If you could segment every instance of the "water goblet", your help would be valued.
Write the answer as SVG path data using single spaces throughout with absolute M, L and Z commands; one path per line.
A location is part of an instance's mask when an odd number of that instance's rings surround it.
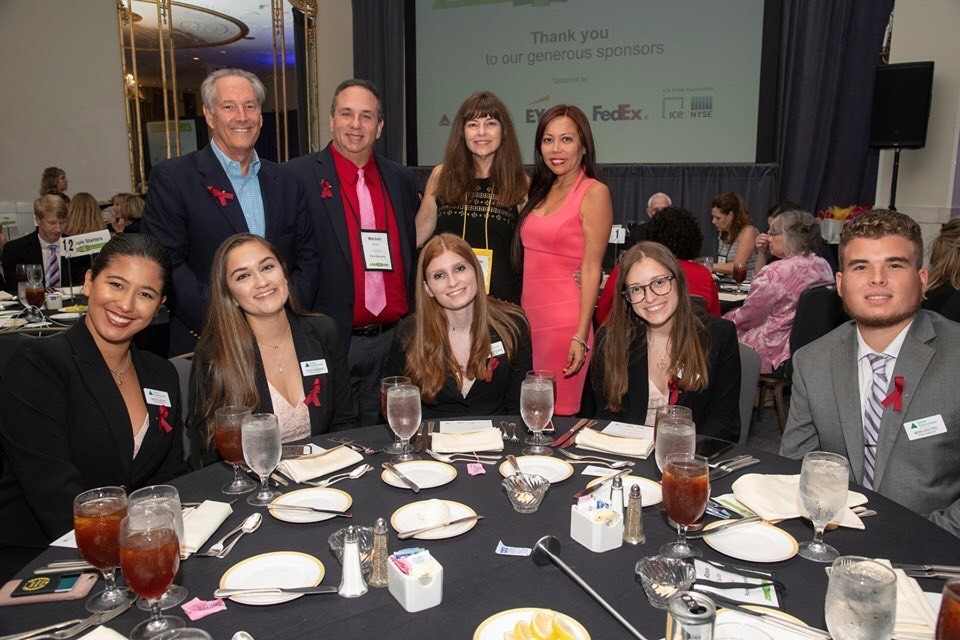
M 241 424 L 241 436 L 244 459 L 252 471 L 257 474 L 261 482 L 260 490 L 247 498 L 248 504 L 259 506 L 268 505 L 281 494 L 277 491 L 271 490 L 269 486 L 269 478 L 276 468 L 281 458 L 282 449 L 280 428 L 276 415 L 267 413 L 258 413 L 244 417 Z
M 244 460 L 241 432 L 241 426 L 243 419 L 251 414 L 251 410 L 247 407 L 230 405 L 215 410 L 214 425 L 214 436 L 217 448 L 221 456 L 233 467 L 234 475 L 233 481 L 222 486 L 221 492 L 230 495 L 242 494 L 252 491 L 257 485 L 241 474 L 241 464 Z
M 381 404 L 380 409 L 384 420 L 387 420 L 387 392 L 390 387 L 401 385 L 411 385 L 411 379 L 406 376 L 391 376 L 381 379 Z M 398 436 L 394 433 L 394 441 L 383 448 L 383 452 L 393 455 L 399 455 L 404 453 L 403 445 Z
M 102 487 L 83 492 L 74 499 L 73 507 L 75 536 L 78 548 L 83 559 L 101 571 L 104 577 L 105 590 L 89 598 L 86 603 L 87 610 L 95 613 L 109 611 L 136 597 L 130 590 L 116 587 L 116 570 L 120 565 L 120 523 L 127 514 L 128 502 L 125 490 L 121 487 Z
M 535 455 L 548 456 L 552 455 L 552 451 L 544 446 L 541 432 L 551 420 L 554 408 L 554 388 L 549 379 L 542 377 L 536 377 L 531 379 L 524 380 L 521 384 L 520 409 L 522 419 L 528 428 L 534 433 L 533 446 L 522 449 L 523 455 Z
M 654 433 L 656 433 L 657 428 L 661 420 L 668 418 L 678 418 L 693 421 L 692 410 L 688 407 L 680 405 L 673 405 L 667 404 L 658 408 L 656 414 L 654 428 Z
M 402 448 L 400 455 L 395 456 L 390 460 L 395 463 L 419 460 L 419 456 L 413 454 L 409 441 L 419 427 L 421 419 L 421 399 L 418 387 L 411 385 L 396 385 L 389 387 L 387 394 L 387 417 L 390 428 L 401 442 Z
M 170 512 L 174 520 L 174 526 L 178 540 L 182 541 L 184 537 L 184 529 L 180 497 L 176 488 L 169 485 L 153 485 L 142 488 L 131 493 L 128 499 L 130 508 L 140 505 L 151 508 L 164 509 Z M 160 610 L 166 610 L 174 607 L 183 602 L 188 594 L 187 588 L 173 583 L 160 599 Z M 148 601 L 141 597 L 136 604 L 140 609 L 149 610 L 150 606 Z
M 527 372 L 525 376 L 526 380 L 541 378 L 549 381 L 553 388 L 554 406 L 556 406 L 557 396 L 557 384 L 556 373 L 552 371 L 536 369 Z M 550 435 L 546 435 L 541 432 L 539 442 L 536 435 L 531 434 L 524 439 L 524 443 L 532 445 L 549 445 L 554 442 L 554 438 Z
M 180 545 L 176 533 L 173 515 L 165 508 L 155 508 L 142 504 L 132 506 L 120 525 L 120 549 L 121 565 L 125 580 L 134 592 L 148 600 L 152 617 L 134 627 L 129 637 L 133 640 L 146 640 L 154 637 L 165 631 L 186 626 L 181 618 L 173 616 L 163 616 L 161 612 L 160 599 L 172 584 L 180 562 Z
M 686 537 L 688 526 L 694 524 L 702 517 L 707 505 L 710 494 L 709 471 L 706 458 L 692 453 L 674 453 L 666 457 L 662 481 L 663 502 L 668 516 L 676 525 L 678 532 L 678 541 L 660 546 L 659 553 L 666 557 L 683 559 L 701 557 L 703 552 L 688 544 Z
M 815 532 L 813 540 L 804 542 L 799 545 L 799 556 L 819 562 L 831 562 L 839 557 L 839 553 L 835 548 L 822 542 L 826 525 L 838 517 L 846 505 L 848 490 L 849 465 L 847 459 L 841 455 L 825 452 L 809 452 L 803 457 L 799 488 L 801 512 L 813 522 Z
M 893 634 L 896 606 L 896 576 L 891 569 L 871 559 L 857 556 L 843 556 L 837 558 L 831 566 L 825 605 L 825 615 L 827 627 L 834 640 L 889 640 Z
M 696 429 L 693 421 L 685 418 L 662 418 L 659 423 L 655 436 L 655 458 L 658 468 L 663 472 L 666 459 L 670 454 L 679 453 L 694 453 L 696 444 Z

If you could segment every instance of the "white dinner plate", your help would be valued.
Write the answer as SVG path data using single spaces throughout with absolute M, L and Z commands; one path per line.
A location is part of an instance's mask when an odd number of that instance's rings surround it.
M 625 497 L 629 496 L 629 493 L 632 486 L 636 485 L 640 487 L 642 504 L 643 507 L 652 506 L 662 502 L 662 489 L 660 484 L 652 480 L 637 476 L 627 475 L 629 476 L 622 476 Z M 595 478 L 588 483 L 586 487 L 592 487 L 600 482 L 603 478 Z
M 547 456 L 518 456 L 517 461 L 523 473 L 539 475 L 547 479 L 551 484 L 560 482 L 572 476 L 574 472 L 573 466 L 563 460 Z M 507 477 L 515 472 L 514 468 L 509 461 L 505 461 L 498 467 L 502 477 Z
M 427 501 L 418 501 L 404 506 L 393 513 L 390 520 L 392 527 L 399 533 L 414 530 L 426 526 L 419 517 L 420 510 Z M 431 540 L 451 538 L 467 532 L 476 526 L 477 520 L 436 529 L 414 536 L 414 539 Z M 469 516 L 477 515 L 473 509 L 466 505 L 453 501 L 441 500 L 448 508 L 450 512 L 450 521 Z
M 9 318 L 0 318 L 0 329 L 9 329 L 21 327 L 27 324 L 27 321 L 23 318 L 7 317 Z
M 743 560 L 761 563 L 768 563 L 784 561 L 798 554 L 798 544 L 795 538 L 785 531 L 765 522 L 757 522 L 750 524 L 745 524 L 714 535 L 705 536 L 703 540 L 711 547 L 724 555 Z M 724 520 L 711 523 L 704 528 L 704 532 L 722 524 L 733 521 Z
M 48 317 L 55 320 L 71 320 L 78 319 L 82 317 L 80 313 L 74 312 L 59 312 L 61 313 L 50 314 Z
M 219 587 L 226 589 L 281 587 L 288 588 L 316 586 L 320 584 L 325 574 L 325 568 L 320 560 L 310 555 L 298 552 L 282 551 L 258 555 L 239 562 L 228 570 L 220 579 Z M 269 605 L 283 603 L 301 597 L 305 594 L 249 594 L 245 595 L 231 596 L 229 599 L 242 604 L 259 605 Z
M 528 607 L 502 611 L 491 616 L 482 622 L 476 630 L 473 636 L 473 640 L 501 640 L 508 631 L 512 631 L 520 620 L 531 620 L 537 608 Z M 590 636 L 586 629 L 576 620 L 559 612 L 557 615 L 562 615 L 570 622 L 577 635 L 577 640 L 590 640 Z
M 348 510 L 352 503 L 352 499 L 350 495 L 341 490 L 329 488 L 307 488 L 286 493 L 275 499 L 272 504 L 282 504 L 312 507 L 342 511 Z M 293 523 L 313 523 L 333 519 L 336 515 L 294 510 L 287 510 L 268 507 L 269 513 L 276 519 Z
M 717 609 L 715 625 L 715 634 L 721 625 L 736 625 L 740 628 L 755 629 L 763 632 L 777 640 L 809 640 L 809 636 L 800 634 L 785 627 L 768 622 L 756 617 L 727 609 Z M 803 621 L 787 613 L 771 608 L 753 605 L 743 605 L 751 610 L 772 615 L 800 625 L 807 626 Z
M 19 309 L 8 309 L 0 311 L 0 317 L 10 317 L 15 316 L 23 312 Z
M 422 489 L 438 487 L 447 484 L 455 479 L 457 475 L 456 469 L 451 465 L 436 461 L 412 461 L 394 464 L 397 469 Z M 385 469 L 381 474 L 381 479 L 390 486 L 409 490 L 409 487 L 390 471 Z

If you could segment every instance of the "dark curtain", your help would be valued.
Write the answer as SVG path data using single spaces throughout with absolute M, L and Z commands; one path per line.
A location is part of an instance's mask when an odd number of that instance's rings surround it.
M 384 126 L 381 137 L 376 144 L 375 151 L 394 161 L 403 162 L 404 82 L 404 3 L 399 1 L 384 2 L 380 0 L 352 0 L 353 24 L 354 76 L 373 82 L 383 94 L 384 110 Z
M 884 34 L 894 4 L 892 0 L 785 0 L 782 27 L 780 117 L 778 159 L 781 169 L 780 198 L 797 202 L 811 211 L 823 210 L 831 205 L 872 204 L 875 192 L 878 154 L 868 146 L 874 80 Z

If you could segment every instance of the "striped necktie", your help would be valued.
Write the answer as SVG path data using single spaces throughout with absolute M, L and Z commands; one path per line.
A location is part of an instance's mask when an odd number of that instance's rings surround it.
M 49 245 L 50 258 L 47 267 L 47 290 L 58 290 L 61 283 L 58 250 L 58 246 L 55 242 L 54 244 Z
M 886 372 L 886 362 L 889 356 L 880 354 L 868 354 L 873 374 L 872 382 L 866 399 L 863 424 L 864 432 L 864 464 L 863 485 L 869 489 L 874 489 L 873 482 L 875 474 L 876 456 L 876 451 L 879 438 L 879 432 L 883 411 L 882 403 L 887 391 L 888 383 Z

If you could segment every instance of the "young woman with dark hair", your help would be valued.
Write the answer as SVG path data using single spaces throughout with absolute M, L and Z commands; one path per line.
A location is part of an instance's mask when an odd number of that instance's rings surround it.
M 751 218 L 743 198 L 738 194 L 730 192 L 718 195 L 711 204 L 712 223 L 719 232 L 718 247 L 718 255 L 713 268 L 715 273 L 731 275 L 735 264 L 747 264 L 747 279 L 751 279 L 754 273 L 757 254 L 756 245 L 758 231 L 751 223 Z

